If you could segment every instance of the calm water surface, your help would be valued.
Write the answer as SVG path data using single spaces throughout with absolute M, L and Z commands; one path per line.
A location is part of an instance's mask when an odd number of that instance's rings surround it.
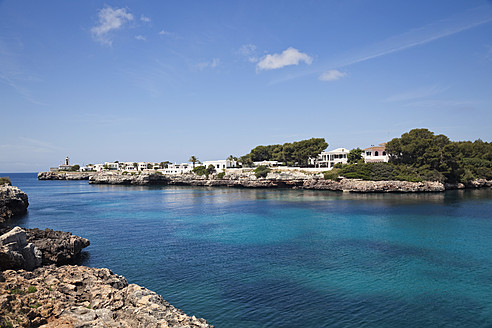
M 8 174 L 14 183 L 29 195 L 29 213 L 15 222 L 22 226 L 70 231 L 91 240 L 80 264 L 97 267 L 108 267 L 129 280 L 162 294 L 166 300 L 189 314 L 205 318 L 217 327 L 492 327 L 492 190 L 462 191 L 421 194 L 370 194 L 362 195 L 322 191 L 209 188 L 101 186 L 90 185 L 85 181 L 38 181 L 35 174 Z

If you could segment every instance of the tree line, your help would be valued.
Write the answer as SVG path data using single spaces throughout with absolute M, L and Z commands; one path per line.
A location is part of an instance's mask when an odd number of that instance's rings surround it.
M 476 179 L 492 179 L 492 143 L 486 142 L 479 139 L 475 141 L 461 141 L 453 142 L 446 136 L 442 134 L 437 135 L 427 129 L 414 129 L 386 143 L 386 151 L 390 158 L 388 163 L 363 163 L 360 156 L 354 160 L 354 156 L 361 151 L 360 149 L 352 150 L 353 156 L 349 158 L 349 165 L 338 166 L 334 172 L 326 175 L 327 178 L 334 178 L 339 175 L 349 178 L 358 178 L 368 180 L 384 180 L 431 181 L 454 183 L 458 182 L 467 183 Z
M 251 166 L 253 162 L 268 161 L 275 161 L 282 162 L 289 166 L 308 166 L 309 162 L 309 158 L 315 158 L 324 150 L 328 147 L 328 144 L 324 138 L 313 138 L 305 140 L 297 141 L 290 143 L 263 146 L 263 144 L 254 148 L 247 154 L 239 158 L 239 160 L 243 166 Z

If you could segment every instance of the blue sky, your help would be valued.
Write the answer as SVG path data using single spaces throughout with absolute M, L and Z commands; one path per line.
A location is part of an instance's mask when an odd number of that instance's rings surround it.
M 161 161 L 184 162 L 193 154 L 201 160 L 223 159 L 231 154 L 241 156 L 257 145 L 282 143 L 314 137 L 324 137 L 331 148 L 362 148 L 392 139 L 411 129 L 424 127 L 457 140 L 492 140 L 492 2 L 483 0 L 400 1 L 396 0 L 273 1 L 0 1 L 0 172 L 34 172 L 58 165 L 67 154 L 75 163 L 84 164 L 111 161 Z

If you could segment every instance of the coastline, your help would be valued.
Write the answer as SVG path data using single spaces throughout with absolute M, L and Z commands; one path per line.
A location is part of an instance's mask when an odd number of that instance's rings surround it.
M 0 327 L 84 327 L 88 326 L 121 327 L 179 327 L 202 328 L 213 327 L 204 319 L 186 315 L 183 311 L 174 307 L 156 293 L 136 284 L 129 284 L 125 278 L 105 268 L 92 268 L 73 264 L 80 255 L 82 249 L 90 245 L 90 241 L 69 232 L 11 227 L 4 225 L 4 220 L 14 218 L 27 212 L 28 196 L 17 187 L 6 185 L 0 187 L 0 290 Z
M 357 179 L 346 179 L 326 180 L 321 173 L 315 174 L 300 171 L 280 172 L 271 172 L 264 178 L 257 178 L 253 171 L 247 172 L 228 172 L 220 178 L 218 174 L 213 174 L 209 176 L 200 176 L 192 173 L 176 175 L 168 175 L 152 172 L 146 172 L 134 175 L 111 172 L 92 173 L 87 178 L 87 173 L 65 175 L 52 172 L 40 172 L 37 178 L 41 180 L 88 180 L 89 184 L 130 185 L 159 185 L 221 187 L 264 188 L 282 188 L 337 191 L 365 193 L 377 193 L 398 192 L 402 193 L 421 192 L 442 192 L 447 190 L 471 188 L 471 189 L 492 187 L 492 181 L 483 179 L 470 182 L 467 186 L 461 183 L 448 184 L 432 181 L 413 182 L 403 181 L 369 181 Z

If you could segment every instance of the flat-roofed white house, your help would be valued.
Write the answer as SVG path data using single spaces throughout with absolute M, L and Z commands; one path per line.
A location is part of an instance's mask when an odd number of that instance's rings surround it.
M 105 162 L 103 166 L 109 170 L 119 170 L 119 163 L 111 162 Z
M 345 148 L 339 148 L 329 151 L 324 151 L 319 154 L 317 158 L 313 161 L 311 158 L 311 163 L 315 165 L 315 166 L 319 168 L 324 167 L 331 169 L 337 164 L 339 163 L 343 164 L 347 164 L 347 156 L 350 151 Z
M 386 151 L 385 147 L 386 143 L 382 143 L 378 145 L 380 146 L 372 146 L 365 149 L 363 149 L 362 157 L 363 157 L 366 163 L 383 162 L 388 162 L 389 160 L 389 156 Z
M 192 171 L 193 167 L 193 163 L 184 163 L 178 164 L 174 163 L 176 164 L 168 164 L 168 168 L 160 169 L 159 171 L 164 174 L 181 174 L 186 173 Z
M 207 168 L 208 168 L 209 165 L 213 165 L 215 167 L 216 171 L 223 170 L 221 169 L 233 168 L 237 167 L 237 163 L 235 160 L 231 160 L 227 159 L 225 160 L 205 161 L 201 164 Z

